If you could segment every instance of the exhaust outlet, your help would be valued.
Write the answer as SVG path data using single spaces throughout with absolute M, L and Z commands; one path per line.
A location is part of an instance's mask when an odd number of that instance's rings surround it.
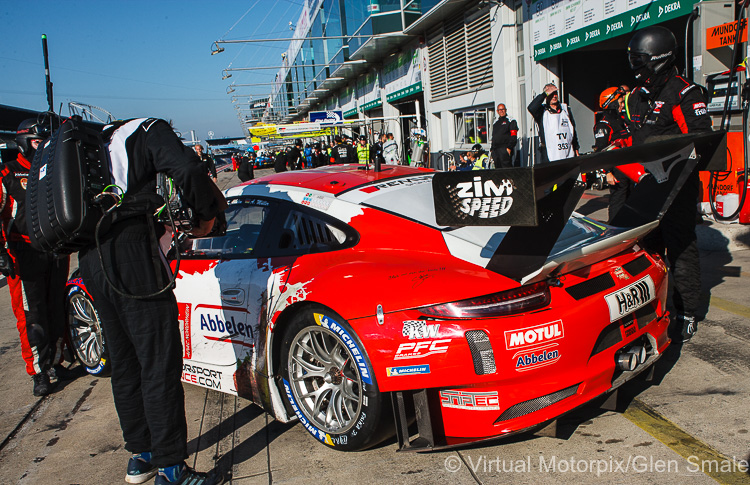
M 646 361 L 647 357 L 647 352 L 645 346 L 634 346 L 627 350 L 628 353 L 636 355 L 637 359 L 637 363 L 638 365 L 642 364 Z
M 627 352 L 623 352 L 616 355 L 616 362 L 619 369 L 625 371 L 633 371 L 637 367 L 638 363 L 638 356 L 635 354 Z

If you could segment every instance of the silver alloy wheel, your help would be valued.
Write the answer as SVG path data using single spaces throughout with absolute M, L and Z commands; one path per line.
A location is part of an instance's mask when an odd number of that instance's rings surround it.
M 349 350 L 334 333 L 322 327 L 316 325 L 305 328 L 296 335 L 290 346 L 287 365 L 291 386 L 295 397 L 304 415 L 317 427 L 325 432 L 338 434 L 345 433 L 355 424 L 362 408 L 363 388 L 356 362 Z
M 72 318 L 70 320 L 70 334 L 72 343 L 78 357 L 85 366 L 91 368 L 97 366 L 101 359 L 104 345 L 99 317 L 90 299 L 85 295 L 79 292 L 72 295 L 69 299 L 69 313 Z

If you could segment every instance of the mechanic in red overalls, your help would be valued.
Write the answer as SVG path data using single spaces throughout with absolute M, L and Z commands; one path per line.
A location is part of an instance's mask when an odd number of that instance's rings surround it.
M 37 148 L 50 135 L 42 120 L 28 119 L 19 124 L 16 137 L 19 153 L 16 160 L 0 165 L 1 189 L 3 194 L 0 203 L 0 218 L 2 222 L 0 257 L 0 271 L 7 277 L 13 311 L 17 320 L 17 327 L 20 335 L 22 356 L 26 363 L 26 371 L 33 379 L 33 395 L 38 396 L 48 395 L 55 388 L 50 378 L 67 379 L 71 375 L 62 365 L 62 347 L 65 324 L 65 284 L 68 274 L 69 258 L 38 251 L 31 246 L 25 216 L 26 187 L 30 166 Z

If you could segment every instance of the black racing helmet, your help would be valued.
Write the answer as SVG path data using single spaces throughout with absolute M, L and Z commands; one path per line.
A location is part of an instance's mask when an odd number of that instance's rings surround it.
M 483 145 L 476 143 L 478 144 L 473 145 L 471 151 L 477 154 L 480 154 L 485 151 L 484 150 L 482 146 Z
M 31 118 L 25 120 L 20 123 L 17 130 L 16 141 L 20 152 L 28 159 L 33 158 L 35 150 L 31 146 L 31 139 L 43 140 L 49 137 L 49 126 L 35 118 Z
M 637 80 L 661 73 L 673 65 L 676 59 L 677 42 L 673 33 L 668 29 L 662 26 L 650 26 L 636 32 L 629 42 L 628 49 L 628 57 L 631 69 L 635 72 L 635 76 Z

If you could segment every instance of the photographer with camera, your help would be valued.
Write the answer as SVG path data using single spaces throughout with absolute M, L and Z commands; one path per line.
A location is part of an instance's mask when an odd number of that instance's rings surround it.
M 0 272 L 7 277 L 13 311 L 17 319 L 17 327 L 20 335 L 22 356 L 26 364 L 26 371 L 33 379 L 33 395 L 42 396 L 49 394 L 55 387 L 50 378 L 67 379 L 71 377 L 70 372 L 62 366 L 62 347 L 65 324 L 65 283 L 68 275 L 69 259 L 36 250 L 31 246 L 25 214 L 27 187 L 30 166 L 37 149 L 49 135 L 49 126 L 45 126 L 44 120 L 28 119 L 21 122 L 17 130 L 16 140 L 19 150 L 18 158 L 0 166 L 1 187 L 0 214 L 2 225 L 0 237 Z
M 154 218 L 157 173 L 166 173 L 182 191 L 183 199 L 193 210 L 200 222 L 191 234 L 198 237 L 208 234 L 224 203 L 195 152 L 183 144 L 165 120 L 150 118 L 121 121 L 104 127 L 102 135 L 109 158 L 113 184 L 122 193 L 122 204 L 115 209 L 99 235 L 99 247 L 89 247 L 79 252 L 80 270 L 94 301 L 105 332 L 112 365 L 111 381 L 114 400 L 127 450 L 134 454 L 128 464 L 126 478 L 127 483 L 142 483 L 156 475 L 156 485 L 172 483 L 210 485 L 224 482 L 220 475 L 199 473 L 187 467 L 187 430 L 181 373 L 183 353 L 176 300 L 169 284 L 170 270 L 158 243 L 158 238 L 171 236 Z

